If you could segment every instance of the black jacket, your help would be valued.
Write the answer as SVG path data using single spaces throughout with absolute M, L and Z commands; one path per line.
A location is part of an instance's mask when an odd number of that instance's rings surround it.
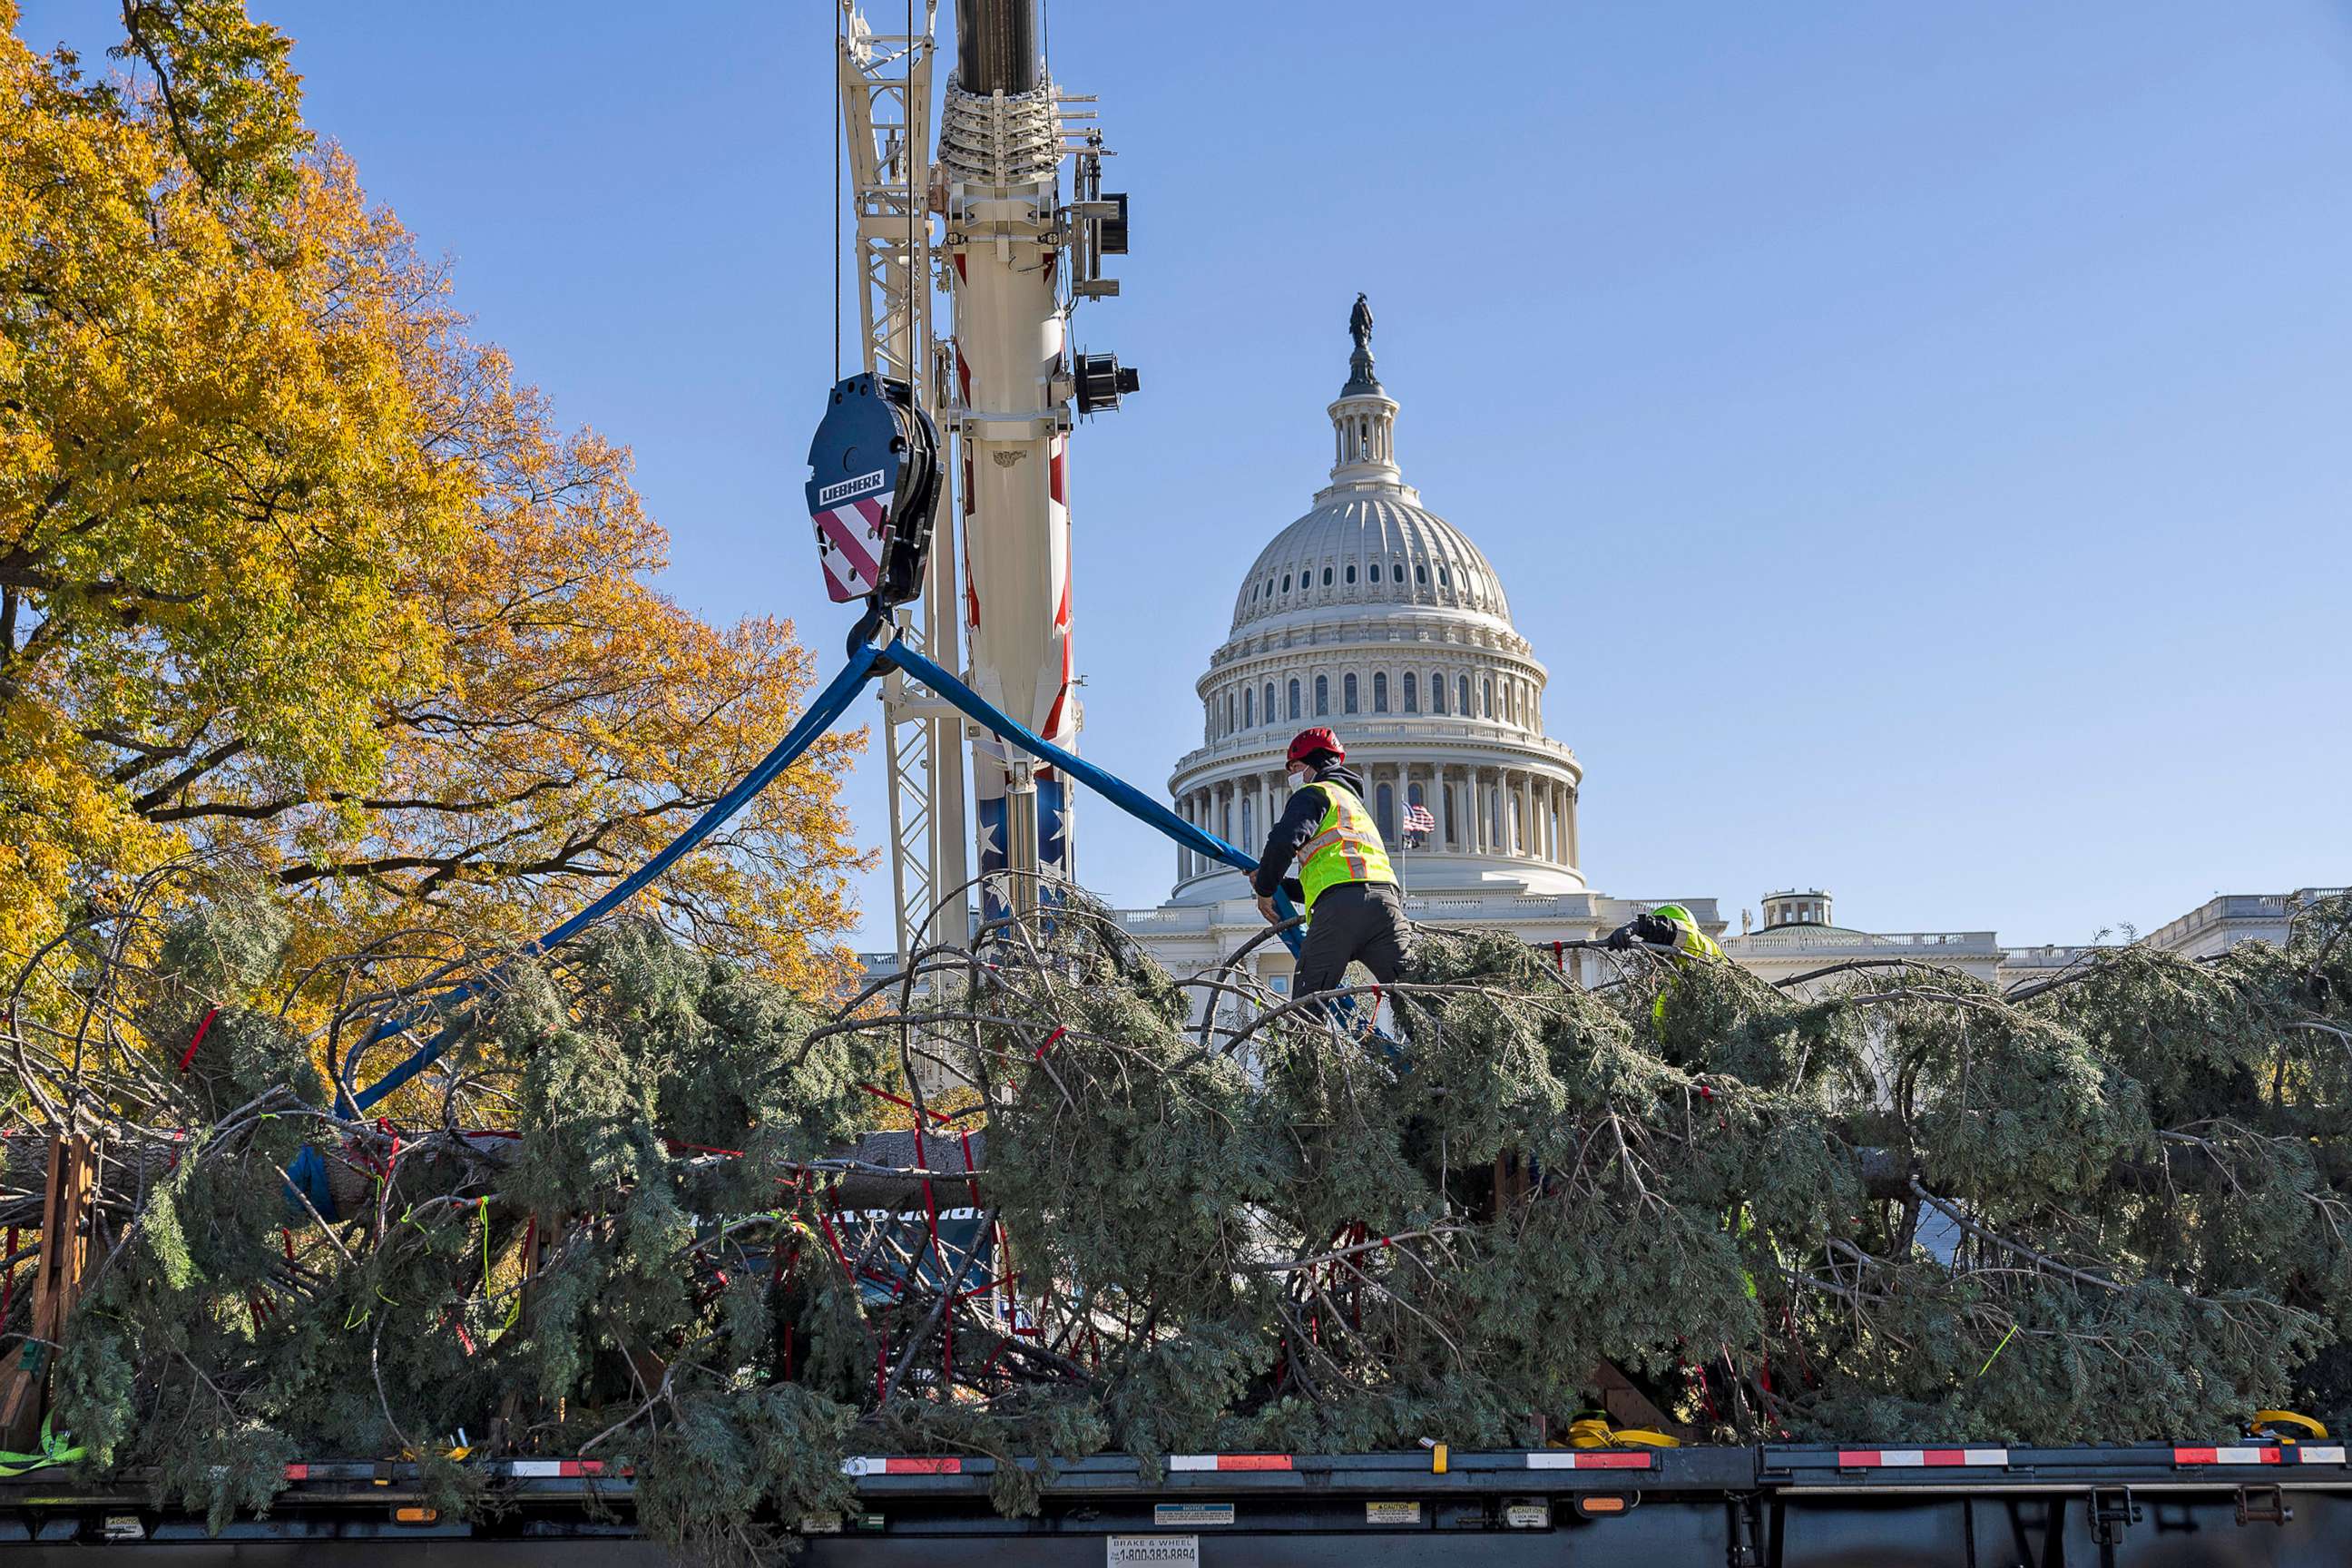
M 1344 765 L 1334 765 L 1319 772 L 1313 782 L 1293 793 L 1280 818 L 1271 827 L 1251 883 L 1257 895 L 1270 898 L 1281 884 L 1299 849 L 1314 836 L 1331 803 L 1328 794 L 1316 785 L 1325 780 L 1332 781 L 1363 800 L 1366 793 L 1361 779 Z

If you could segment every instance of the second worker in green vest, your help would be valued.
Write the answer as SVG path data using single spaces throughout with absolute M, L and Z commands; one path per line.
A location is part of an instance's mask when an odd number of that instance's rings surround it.
M 1270 921 L 1280 918 L 1272 899 L 1296 858 L 1299 896 L 1309 921 L 1298 959 L 1294 995 L 1308 995 L 1339 985 L 1349 962 L 1360 962 L 1382 985 L 1393 981 L 1411 938 L 1392 867 L 1357 775 L 1343 766 L 1344 750 L 1330 729 L 1319 727 L 1302 731 L 1290 744 L 1286 764 L 1293 793 L 1281 817 L 1273 825 L 1253 879 L 1259 909 Z

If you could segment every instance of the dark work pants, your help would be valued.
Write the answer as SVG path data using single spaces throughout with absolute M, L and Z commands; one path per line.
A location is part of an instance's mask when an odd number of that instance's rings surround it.
M 1327 889 L 1314 904 L 1297 963 L 1293 995 L 1305 995 L 1339 986 L 1349 962 L 1361 962 L 1379 984 L 1387 984 L 1395 978 L 1408 945 L 1410 930 L 1397 888 L 1391 883 L 1347 882 Z

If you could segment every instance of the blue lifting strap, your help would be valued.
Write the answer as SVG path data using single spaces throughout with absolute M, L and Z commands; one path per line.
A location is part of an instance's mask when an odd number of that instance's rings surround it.
M 565 942 L 626 901 L 742 809 L 837 721 L 853 699 L 875 673 L 880 650 L 861 645 L 834 680 L 821 692 L 782 740 L 739 782 L 644 866 L 574 915 L 527 946 L 525 953 L 543 952 Z M 456 1029 L 444 1030 L 362 1092 L 352 1094 L 347 1079 L 364 1047 L 436 1016 L 480 993 L 481 982 L 451 988 L 415 1014 L 377 1026 L 349 1058 L 340 1099 L 352 1117 L 362 1113 L 437 1059 L 457 1036 Z
M 525 954 L 547 952 L 576 936 L 633 897 L 741 810 L 838 721 L 886 658 L 886 650 L 861 643 L 835 679 L 820 693 L 783 739 L 756 766 L 643 867 L 524 949 Z M 1092 788 L 1114 805 L 1196 853 L 1246 872 L 1255 870 L 1254 858 L 1190 822 L 1122 779 L 1045 740 L 988 703 L 949 672 L 901 641 L 887 649 L 887 658 L 1002 739 Z M 375 1026 L 347 1058 L 337 1100 L 345 1119 L 357 1118 L 432 1065 L 459 1036 L 457 1026 L 445 1028 L 364 1090 L 354 1091 L 350 1081 L 366 1047 L 440 1015 L 480 994 L 485 982 L 453 986 L 422 1009 Z M 319 1151 L 306 1145 L 289 1171 L 324 1218 L 336 1218 Z M 1298 912 L 1286 893 L 1277 890 L 1275 902 L 1286 921 Z M 1294 956 L 1300 940 L 1295 926 L 1279 933 Z M 299 1203 L 289 1190 L 289 1205 Z
M 887 649 L 888 659 L 1002 739 L 1094 789 L 1111 803 L 1188 848 L 1245 872 L 1256 869 L 1255 858 L 1178 816 L 1171 809 L 1118 777 L 1045 740 L 992 707 L 935 662 L 900 642 Z M 1275 895 L 1278 910 L 1286 921 L 1297 912 L 1285 892 Z M 1300 944 L 1296 926 L 1281 931 L 1282 938 L 1295 957 Z

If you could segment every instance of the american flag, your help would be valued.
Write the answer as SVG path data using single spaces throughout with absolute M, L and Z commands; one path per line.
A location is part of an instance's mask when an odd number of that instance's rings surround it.
M 1426 806 L 1419 804 L 1408 805 L 1402 823 L 1408 847 L 1415 847 L 1434 830 L 1436 825 L 1433 816 Z

